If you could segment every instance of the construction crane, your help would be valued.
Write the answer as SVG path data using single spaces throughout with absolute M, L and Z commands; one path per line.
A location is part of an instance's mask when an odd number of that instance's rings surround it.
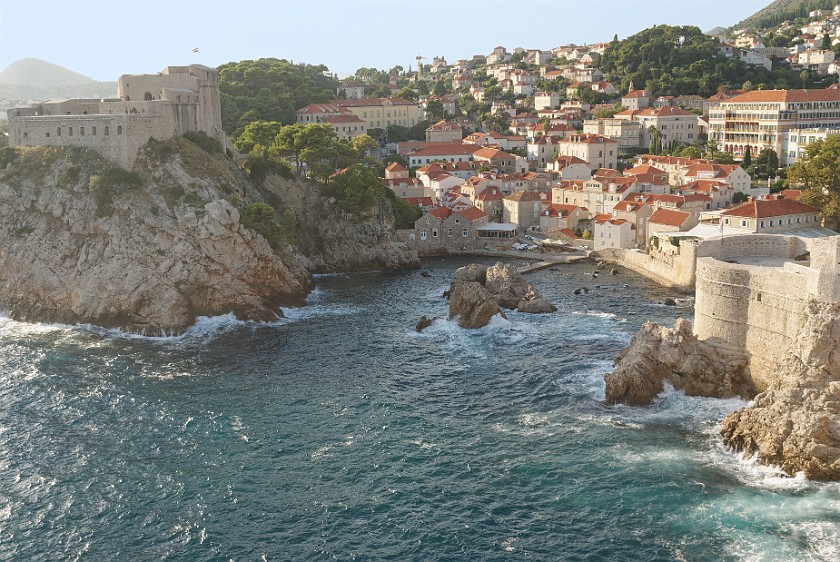
M 417 75 L 417 79 L 418 81 L 422 79 L 422 60 L 428 60 L 428 58 L 419 54 L 416 56 L 417 68 L 418 66 Z

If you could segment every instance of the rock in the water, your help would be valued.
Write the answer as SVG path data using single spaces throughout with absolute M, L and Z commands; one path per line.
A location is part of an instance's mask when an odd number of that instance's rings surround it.
M 663 300 L 663 304 L 667 306 L 676 306 L 677 304 L 675 300 L 672 298 L 668 297 Z
M 415 327 L 417 332 L 422 332 L 426 328 L 432 325 L 435 319 L 430 319 L 424 315 L 420 319 L 417 323 Z
M 449 299 L 450 303 L 450 309 L 449 316 L 450 320 L 457 319 L 459 325 L 464 328 L 480 328 L 487 325 L 493 316 L 502 312 L 492 293 L 479 283 L 475 281 L 455 281 L 451 286 Z
M 809 478 L 815 480 L 840 480 L 840 382 L 832 382 L 823 387 L 789 388 L 769 390 L 757 396 L 752 406 L 736 411 L 725 418 L 721 431 L 725 444 L 732 450 L 741 451 L 748 456 L 757 455 L 760 462 L 777 465 L 790 475 L 802 471 Z
M 450 301 L 450 319 L 457 318 L 460 326 L 468 328 L 473 328 L 485 326 L 494 314 L 500 313 L 502 307 L 530 313 L 542 313 L 556 311 L 555 307 L 543 299 L 540 295 L 522 276 L 513 265 L 497 263 L 489 268 L 476 264 L 472 264 L 458 269 L 455 273 L 454 280 L 450 288 L 448 297 Z
M 431 273 L 427 271 L 423 271 L 419 274 L 422 276 L 427 278 L 431 276 Z
M 613 268 L 614 269 L 610 269 L 609 274 L 613 276 L 618 275 L 618 273 L 619 273 L 617 269 Z
M 575 289 L 574 294 L 577 295 L 584 295 L 588 294 L 589 290 L 587 287 L 581 287 L 583 288 L 579 288 Z
M 649 405 L 655 396 L 664 391 L 664 381 L 668 380 L 676 388 L 691 396 L 729 397 L 740 396 L 750 399 L 755 393 L 747 371 L 747 359 L 745 355 L 718 348 L 697 340 L 692 331 L 691 325 L 686 319 L 678 319 L 673 330 L 647 322 L 616 359 L 613 372 L 605 375 L 606 389 L 606 401 L 611 404 L 624 403 L 631 405 Z

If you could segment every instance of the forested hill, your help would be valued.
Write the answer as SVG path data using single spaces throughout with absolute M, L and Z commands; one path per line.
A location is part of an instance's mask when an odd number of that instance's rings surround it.
M 613 41 L 602 56 L 601 67 L 611 82 L 623 91 L 627 90 L 631 82 L 635 89 L 647 89 L 652 96 L 698 94 L 704 97 L 712 96 L 720 87 L 752 89 L 819 87 L 811 76 L 781 66 L 771 72 L 762 66 L 753 66 L 736 59 L 729 59 L 718 53 L 716 39 L 703 34 L 699 28 L 692 26 L 674 26 L 660 25 L 645 30 L 621 41 Z
M 285 124 L 293 123 L 296 110 L 311 103 L 323 103 L 335 98 L 338 82 L 325 65 L 295 64 L 284 59 L 264 58 L 227 63 L 218 67 L 220 84 L 223 128 L 230 135 L 253 121 L 273 121 Z
M 807 18 L 810 12 L 817 9 L 830 10 L 837 4 L 839 0 L 775 0 L 769 5 L 735 25 L 732 29 L 738 29 L 747 28 L 755 30 L 762 30 L 777 26 L 787 20 L 794 20 L 798 18 Z

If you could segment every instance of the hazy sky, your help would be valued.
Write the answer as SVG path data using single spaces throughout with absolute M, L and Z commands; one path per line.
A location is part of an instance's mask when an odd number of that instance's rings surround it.
M 225 62 L 266 57 L 286 58 L 296 62 L 323 63 L 336 73 L 351 73 L 361 66 L 388 69 L 395 65 L 414 66 L 417 53 L 430 57 L 440 54 L 450 61 L 488 53 L 496 46 L 549 49 L 567 43 L 589 43 L 611 40 L 616 33 L 621 39 L 656 24 L 695 25 L 705 31 L 715 26 L 729 26 L 769 4 L 771 0 L 706 0 L 699 2 L 672 0 L 423 0 L 247 0 L 243 1 L 155 0 L 138 1 L 0 0 L 0 69 L 25 56 L 43 59 L 99 80 L 115 80 L 120 74 L 156 72 L 166 66 L 197 62 L 215 67 Z

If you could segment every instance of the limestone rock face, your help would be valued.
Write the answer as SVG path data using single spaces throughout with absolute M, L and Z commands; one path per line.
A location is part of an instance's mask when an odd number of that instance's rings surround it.
M 456 270 L 453 282 L 447 294 L 450 300 L 450 319 L 457 318 L 461 326 L 467 328 L 477 328 L 485 326 L 493 315 L 501 312 L 501 308 L 514 309 L 529 313 L 556 312 L 556 307 L 542 298 L 539 294 L 512 265 L 498 263 L 488 268 L 478 264 L 471 264 Z
M 23 320 L 73 323 L 86 322 L 153 334 L 183 331 L 202 315 L 217 315 L 233 312 L 241 319 L 272 320 L 282 314 L 278 306 L 302 305 L 311 283 L 302 261 L 283 249 L 274 250 L 264 238 L 240 224 L 240 214 L 227 197 L 247 198 L 250 184 L 220 155 L 215 159 L 182 138 L 183 151 L 162 162 L 142 153 L 136 168 L 140 184 L 113 184 L 97 198 L 89 192 L 89 177 L 102 174 L 111 166 L 92 151 L 69 151 L 44 147 L 29 150 L 0 174 L 0 308 L 7 309 L 12 317 Z M 188 162 L 199 162 L 203 172 L 187 172 Z
M 400 241 L 394 229 L 394 221 L 389 202 L 385 200 L 368 216 L 353 220 L 334 204 L 319 196 L 318 187 L 309 182 L 288 180 L 274 176 L 267 179 L 265 185 L 284 206 L 293 210 L 298 220 L 298 234 L 295 246 L 306 259 L 307 267 L 312 273 L 331 273 L 341 271 L 366 271 L 376 269 L 387 269 L 394 270 L 420 267 L 420 262 L 415 248 L 407 243 Z
M 733 450 L 741 451 L 750 456 L 756 455 L 761 463 L 777 465 L 790 475 L 802 471 L 812 480 L 840 480 L 840 382 L 832 382 L 822 387 L 788 388 L 769 390 L 757 396 L 752 406 L 736 411 L 725 418 L 721 431 L 725 443 Z
M 812 302 L 808 304 L 806 320 L 792 344 L 779 361 L 773 386 L 755 398 L 753 405 L 730 414 L 724 421 L 721 431 L 725 444 L 733 450 L 756 456 L 761 463 L 778 465 L 790 475 L 801 471 L 814 480 L 840 480 L 840 347 L 840 305 Z
M 691 396 L 704 396 L 724 398 L 738 396 L 748 398 L 754 396 L 754 389 L 748 375 L 746 356 L 710 346 L 697 340 L 690 323 L 684 319 L 678 319 L 673 329 L 664 328 L 654 323 L 646 322 L 616 359 L 613 372 L 605 375 L 607 404 L 623 403 L 636 406 L 651 404 L 654 397 L 664 390 L 664 381 L 668 381 L 676 388 Z

